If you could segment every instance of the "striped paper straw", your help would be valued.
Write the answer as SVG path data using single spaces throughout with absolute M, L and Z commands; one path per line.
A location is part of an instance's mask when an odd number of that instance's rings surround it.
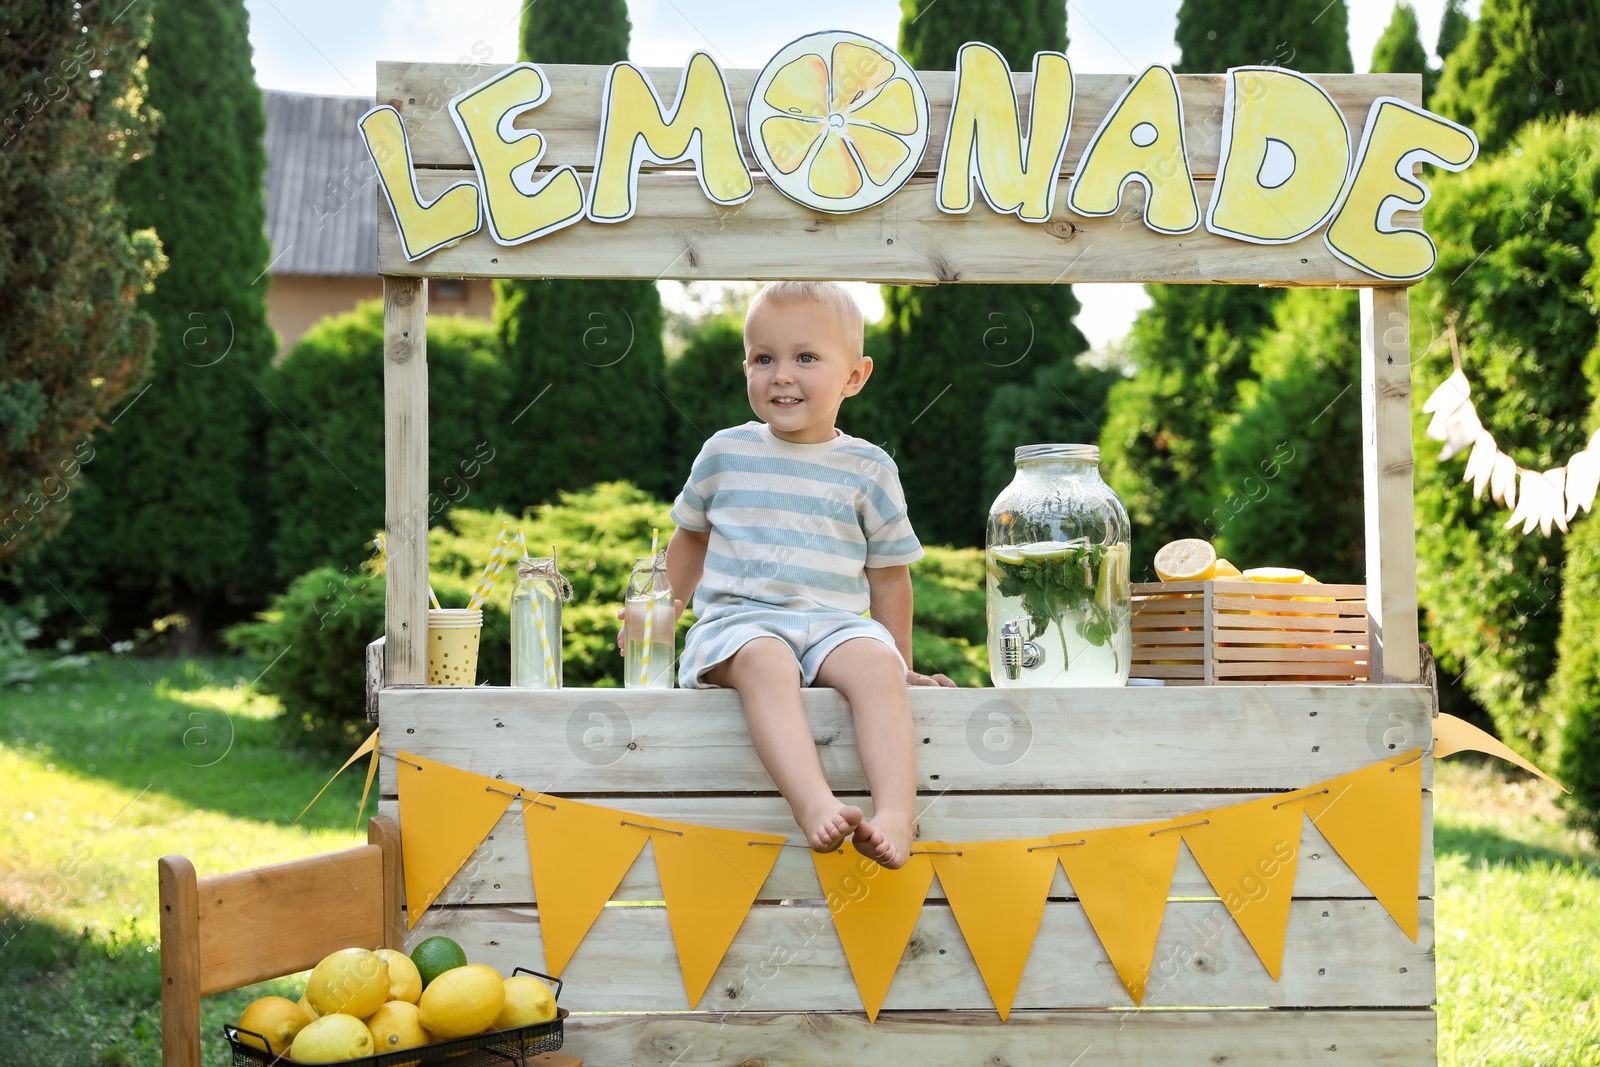
M 656 598 L 653 578 L 654 565 L 659 537 L 659 528 L 653 528 L 650 552 L 651 577 L 647 602 L 645 620 L 644 646 L 641 658 L 641 687 L 647 687 L 650 673 L 650 653 L 653 636 L 654 619 Z
M 520 537 L 510 536 L 508 523 L 504 523 L 495 544 L 485 565 L 484 571 L 469 600 L 468 609 L 478 609 L 493 589 L 500 575 L 509 560 L 513 557 L 515 546 Z

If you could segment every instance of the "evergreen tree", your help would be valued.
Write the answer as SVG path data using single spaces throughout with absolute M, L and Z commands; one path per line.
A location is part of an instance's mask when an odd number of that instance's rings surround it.
M 496 321 L 514 382 L 504 434 L 492 442 L 519 476 L 512 503 L 513 510 L 551 500 L 559 490 L 581 488 L 600 481 L 623 478 L 657 494 L 676 492 L 691 457 L 674 457 L 671 436 L 675 421 L 665 395 L 662 306 L 654 283 L 645 281 L 505 280 L 497 283 Z M 521 58 L 541 63 L 609 64 L 627 58 L 630 26 L 625 0 L 601 0 L 583 5 L 536 3 L 522 9 Z
M 0 127 L 0 560 L 21 558 L 63 527 L 72 511 L 82 469 L 96 454 L 90 435 L 103 429 L 142 384 L 155 334 L 149 316 L 135 307 L 136 296 L 160 270 L 162 259 L 154 233 L 130 231 L 126 212 L 115 200 L 116 179 L 137 153 L 147 149 L 153 117 L 139 60 L 150 29 L 150 3 L 140 0 L 121 11 L 97 0 L 71 5 L 42 0 L 9 4 L 0 38 L 0 96 L 9 112 Z
M 1209 494 L 1214 506 L 1204 525 L 1218 552 L 1238 566 L 1288 565 L 1302 568 L 1323 582 L 1365 582 L 1363 467 L 1361 461 L 1361 410 L 1358 297 L 1350 290 L 1294 289 L 1276 303 L 1272 322 L 1251 355 L 1251 378 L 1241 381 L 1236 413 L 1216 430 Z
M 1257 336 L 1269 322 L 1278 291 L 1254 287 L 1149 285 L 1151 306 L 1138 313 L 1127 340 L 1127 353 L 1136 370 L 1134 376 L 1111 387 L 1101 439 L 1102 466 L 1106 479 L 1127 507 L 1133 527 L 1133 576 L 1155 580 L 1148 568 L 1156 550 L 1167 541 L 1183 537 L 1210 537 L 1213 507 L 1209 491 L 1212 463 L 1212 429 L 1231 412 L 1238 383 L 1249 374 L 1250 351 Z
M 276 348 L 264 311 L 269 249 L 264 227 L 264 105 L 253 75 L 247 13 L 241 0 L 157 0 L 147 53 L 150 102 L 164 117 L 152 151 L 130 166 L 120 179 L 119 193 L 134 224 L 156 229 L 168 258 L 167 270 L 138 306 L 155 320 L 158 332 L 149 387 L 120 416 L 87 475 L 97 492 L 87 495 L 72 540 L 88 548 L 67 562 L 96 564 L 102 584 L 116 588 L 127 610 L 181 611 L 191 619 L 186 641 L 192 645 L 207 609 L 265 592 L 268 521 L 262 453 L 263 407 L 257 382 Z
M 1600 50 L 1600 22 L 1592 0 L 1484 0 L 1479 14 L 1460 46 L 1449 55 L 1433 103 L 1439 113 L 1473 129 L 1486 153 L 1500 151 L 1518 128 L 1531 119 L 1573 113 L 1586 114 L 1600 108 L 1600 68 L 1593 59 Z
M 1105 476 L 1127 506 L 1134 527 L 1133 574 L 1146 574 L 1156 548 L 1177 537 L 1206 536 L 1216 503 L 1210 497 L 1213 427 L 1233 410 L 1237 384 L 1249 374 L 1249 358 L 1258 334 L 1269 322 L 1280 291 L 1251 286 L 1148 286 L 1153 304 L 1138 315 L 1126 349 L 1136 376 L 1113 387 L 1101 442 Z M 1279 0 L 1247 5 L 1219 0 L 1185 0 L 1179 10 L 1176 38 L 1182 56 L 1175 69 L 1188 73 L 1210 73 L 1245 64 L 1272 63 L 1307 72 L 1351 72 L 1345 0 Z
M 1236 65 L 1272 64 L 1308 73 L 1348 73 L 1353 69 L 1348 40 L 1348 14 L 1345 0 L 1262 0 L 1243 5 L 1233 0 L 1184 0 L 1179 8 L 1175 39 L 1182 55 L 1174 69 L 1186 73 L 1215 73 Z
M 1370 67 L 1372 73 L 1417 73 L 1423 76 L 1423 101 L 1431 99 L 1439 74 L 1428 62 L 1427 53 L 1420 40 L 1420 29 L 1415 11 L 1409 3 L 1402 0 L 1396 4 L 1390 21 L 1374 47 Z
M 1440 253 L 1434 272 L 1414 289 L 1412 319 L 1413 372 L 1417 396 L 1427 396 L 1452 371 L 1449 349 L 1439 334 L 1454 320 L 1477 413 L 1502 450 L 1524 469 L 1545 470 L 1563 465 L 1595 429 L 1590 404 L 1600 371 L 1593 289 L 1600 243 L 1599 159 L 1591 148 L 1600 138 L 1600 118 L 1530 124 L 1511 142 L 1519 151 L 1480 161 L 1462 175 L 1433 175 L 1428 227 Z M 1533 758 L 1548 759 L 1560 728 L 1544 695 L 1557 657 L 1557 637 L 1565 625 L 1563 591 L 1600 566 L 1596 557 L 1569 558 L 1568 538 L 1506 529 L 1507 511 L 1487 496 L 1477 501 L 1462 479 L 1464 455 L 1440 462 L 1438 443 L 1424 437 L 1425 419 L 1416 419 L 1417 585 L 1430 640 L 1442 667 L 1463 674 L 1463 683 L 1491 714 L 1501 739 Z
M 742 317 L 731 314 L 709 316 L 700 323 L 682 352 L 667 364 L 666 393 L 678 422 L 676 454 L 691 462 L 707 438 L 718 430 L 748 422 L 754 418 L 748 399 L 742 369 L 744 357 Z
M 1465 39 L 1472 23 L 1472 19 L 1464 10 L 1465 0 L 1446 0 L 1435 47 L 1435 54 L 1442 64 L 1446 61 L 1455 50 Z
M 899 466 L 911 516 L 924 542 L 963 545 L 982 544 L 990 496 L 985 496 L 985 429 L 990 400 L 999 385 L 1032 381 L 1035 371 L 1072 358 L 1088 346 L 1072 321 L 1080 307 L 1068 285 L 949 285 L 932 287 L 885 287 L 887 346 L 870 386 L 884 442 Z M 1066 5 L 1062 0 L 1029 0 L 1005 5 L 981 0 L 903 0 L 900 51 L 918 70 L 952 70 L 961 44 L 978 40 L 996 47 L 1015 71 L 1030 71 L 1035 52 L 1067 48 Z

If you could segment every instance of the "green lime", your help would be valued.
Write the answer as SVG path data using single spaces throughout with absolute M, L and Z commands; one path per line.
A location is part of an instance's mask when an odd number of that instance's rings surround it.
M 414 947 L 410 957 L 419 972 L 424 989 L 442 972 L 467 965 L 467 958 L 461 946 L 450 938 L 434 935 Z

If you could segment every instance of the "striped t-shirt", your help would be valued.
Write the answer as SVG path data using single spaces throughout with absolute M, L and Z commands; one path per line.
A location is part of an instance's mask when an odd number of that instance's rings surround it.
M 698 615 L 710 604 L 745 601 L 798 609 L 832 608 L 860 615 L 869 609 L 869 589 L 864 569 L 911 564 L 924 554 L 910 524 L 896 466 L 886 452 L 868 442 L 842 433 L 821 444 L 795 444 L 777 438 L 766 424 L 754 421 L 715 433 L 703 447 L 672 510 L 672 519 L 680 528 L 710 534 L 703 577 L 694 599 Z

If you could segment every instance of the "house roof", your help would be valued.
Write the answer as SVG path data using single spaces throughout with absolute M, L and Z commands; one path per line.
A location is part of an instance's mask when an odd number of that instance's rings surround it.
M 372 97 L 333 97 L 265 90 L 266 122 L 266 222 L 273 255 L 271 269 L 275 275 L 376 275 L 377 201 L 373 165 L 360 140 L 356 123 L 373 105 Z

